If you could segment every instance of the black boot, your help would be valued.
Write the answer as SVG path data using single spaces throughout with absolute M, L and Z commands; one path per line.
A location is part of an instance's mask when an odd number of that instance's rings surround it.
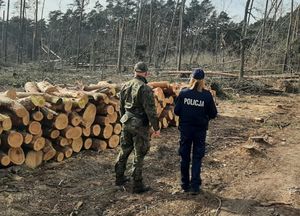
M 116 177 L 116 181 L 115 182 L 116 186 L 122 186 L 126 183 L 130 181 L 130 178 L 125 176 L 121 176 L 123 177 Z
M 138 194 L 146 192 L 152 189 L 148 186 L 146 186 L 141 182 L 143 181 L 134 181 L 132 191 L 132 193 L 136 193 Z

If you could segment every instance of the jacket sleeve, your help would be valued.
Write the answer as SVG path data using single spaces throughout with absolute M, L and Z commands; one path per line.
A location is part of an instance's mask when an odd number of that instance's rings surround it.
M 157 114 L 156 109 L 154 98 L 154 95 L 152 89 L 148 86 L 145 85 L 141 90 L 140 99 L 141 99 L 144 110 L 148 118 L 148 119 L 152 126 L 155 131 L 158 131 L 159 129 L 159 122 Z
M 209 101 L 207 109 L 207 113 L 208 113 L 209 120 L 212 119 L 216 118 L 218 111 L 217 113 L 217 109 L 213 98 L 210 92 L 209 93 Z
M 176 99 L 175 101 L 175 105 L 174 112 L 178 117 L 180 115 L 182 108 L 182 97 L 181 92 Z
M 120 116 L 122 117 L 125 113 L 125 106 L 124 108 L 125 104 L 124 91 L 124 86 L 122 86 L 122 88 L 119 94 L 120 102 Z

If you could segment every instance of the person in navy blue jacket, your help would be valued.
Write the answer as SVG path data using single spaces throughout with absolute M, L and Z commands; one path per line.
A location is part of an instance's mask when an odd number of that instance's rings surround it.
M 205 87 L 204 78 L 204 71 L 201 69 L 197 69 L 193 71 L 188 88 L 182 89 L 176 100 L 174 113 L 179 116 L 179 121 L 180 141 L 179 154 L 181 157 L 181 187 L 186 192 L 192 192 L 192 194 L 197 194 L 200 192 L 201 182 L 201 178 L 200 176 L 202 160 L 205 154 L 205 145 L 206 133 L 209 121 L 217 116 L 217 111 L 211 92 L 203 88 Z M 190 172 L 191 152 L 192 150 L 192 158 L 191 179 L 190 176 Z

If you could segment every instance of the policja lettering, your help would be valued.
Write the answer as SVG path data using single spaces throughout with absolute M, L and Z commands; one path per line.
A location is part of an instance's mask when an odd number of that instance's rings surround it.
M 194 99 L 188 98 L 184 98 L 184 104 L 195 106 L 204 107 L 204 101 Z

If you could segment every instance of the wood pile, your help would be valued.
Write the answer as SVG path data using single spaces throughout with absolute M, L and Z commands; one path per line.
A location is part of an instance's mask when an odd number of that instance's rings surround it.
M 53 85 L 45 80 L 41 82 L 29 82 L 24 85 L 25 92 L 17 92 L 14 90 L 10 90 L 0 93 L 0 167 L 12 165 L 21 165 L 25 163 L 29 168 L 35 168 L 40 165 L 45 161 L 54 160 L 61 161 L 84 149 L 90 149 L 98 151 L 102 151 L 108 148 L 116 148 L 119 144 L 122 127 L 119 121 L 120 104 L 115 92 L 120 91 L 119 86 L 103 81 L 93 85 L 85 86 L 70 86 L 67 88 Z M 148 85 L 152 87 L 155 97 L 155 103 L 160 122 L 161 129 L 171 126 L 178 126 L 179 118 L 174 113 L 174 102 L 184 84 L 164 82 L 152 82 Z
M 121 125 L 118 121 L 120 108 L 116 93 L 117 86 L 103 81 L 96 85 L 84 86 L 80 89 L 55 86 L 45 80 L 41 82 L 29 82 L 24 85 L 25 92 L 18 92 L 11 90 L 1 93 L 0 94 L 0 166 L 7 166 L 11 164 L 20 165 L 24 163 L 29 167 L 34 168 L 40 165 L 43 161 L 47 161 L 51 159 L 58 161 L 71 157 L 74 152 L 76 153 L 84 149 L 93 149 L 99 151 L 109 148 L 115 148 L 119 143 L 119 135 L 121 132 Z

